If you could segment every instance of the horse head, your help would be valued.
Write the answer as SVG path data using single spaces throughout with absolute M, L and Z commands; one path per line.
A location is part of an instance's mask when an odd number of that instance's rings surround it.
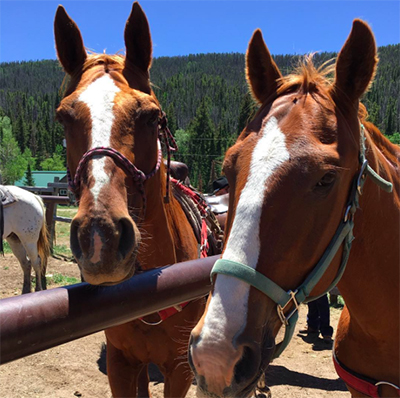
M 159 183 L 159 170 L 161 158 L 158 136 L 160 131 L 161 110 L 158 102 L 150 87 L 149 72 L 152 56 L 152 43 L 147 19 L 139 4 L 135 2 L 125 28 L 126 56 L 86 53 L 79 28 L 62 7 L 58 7 L 54 23 L 56 47 L 59 60 L 70 79 L 65 95 L 57 111 L 57 118 L 64 126 L 67 148 L 67 157 L 71 185 L 79 201 L 79 209 L 71 224 L 71 247 L 85 280 L 93 285 L 118 283 L 132 276 L 135 270 L 135 263 L 141 235 L 137 224 L 143 219 L 146 207 L 146 191 L 153 185 Z M 151 196 L 147 201 L 147 207 L 151 206 Z
M 343 218 L 354 178 L 359 172 L 360 137 L 359 100 L 373 78 L 377 61 L 374 37 L 369 27 L 363 21 L 355 20 L 351 32 L 338 57 L 335 68 L 316 69 L 310 57 L 303 63 L 295 74 L 283 77 L 265 45 L 261 31 L 257 29 L 251 39 L 246 56 L 246 74 L 253 95 L 261 106 L 258 112 L 226 154 L 223 167 L 230 186 L 230 203 L 226 231 L 226 243 L 222 258 L 236 264 L 244 264 L 266 277 L 284 291 L 294 291 L 306 278 L 325 251 Z M 217 273 L 204 315 L 192 333 L 190 360 L 201 390 L 211 396 L 245 397 L 251 394 L 274 354 L 276 337 L 283 321 L 277 310 L 276 302 L 256 288 L 235 276 Z M 329 286 L 339 268 L 342 250 L 341 246 L 325 274 L 312 290 L 311 295 L 318 296 Z M 295 303 L 290 301 L 282 317 L 288 317 Z M 328 76 L 335 70 L 334 80 Z

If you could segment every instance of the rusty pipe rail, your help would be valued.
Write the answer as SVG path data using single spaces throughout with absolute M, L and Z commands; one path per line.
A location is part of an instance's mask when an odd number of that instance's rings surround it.
M 155 312 L 183 302 L 204 296 L 210 291 L 210 270 L 219 256 L 213 256 L 205 259 L 189 261 L 151 270 L 135 276 L 129 280 L 118 285 L 107 287 L 97 287 L 82 283 L 0 300 L 0 365 L 56 346 Z
M 69 197 L 65 196 L 61 196 L 43 195 L 39 195 L 45 204 L 50 203 L 63 204 L 67 205 L 71 202 L 70 201 Z

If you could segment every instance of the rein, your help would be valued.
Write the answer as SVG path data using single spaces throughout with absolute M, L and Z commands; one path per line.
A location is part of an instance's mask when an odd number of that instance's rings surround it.
M 4 232 L 4 211 L 2 201 L 1 190 L 0 193 L 0 255 L 1 254 L 4 256 L 3 236 Z
M 162 116 L 159 121 L 158 132 L 158 156 L 156 164 L 152 171 L 150 173 L 146 174 L 135 166 L 131 161 L 118 151 L 111 147 L 98 147 L 88 150 L 82 157 L 76 170 L 74 178 L 72 178 L 69 168 L 67 168 L 67 175 L 70 192 L 71 191 L 79 198 L 80 183 L 82 176 L 82 172 L 89 160 L 96 156 L 107 156 L 112 158 L 116 164 L 127 172 L 128 175 L 132 176 L 134 182 L 138 187 L 138 189 L 142 197 L 143 205 L 143 218 L 146 212 L 146 203 L 147 203 L 144 186 L 145 181 L 154 176 L 160 168 L 162 157 L 162 150 L 160 141 L 163 141 L 166 147 L 168 156 L 167 165 L 167 182 L 166 195 L 164 199 L 165 204 L 169 202 L 169 191 L 170 165 L 171 152 L 177 151 L 177 145 L 167 125 L 167 119 L 165 113 L 162 111 Z
M 381 188 L 387 192 L 391 192 L 393 188 L 391 183 L 379 176 L 369 165 L 365 155 L 365 136 L 364 127 L 361 123 L 360 151 L 359 160 L 361 165 L 360 170 L 354 178 L 345 210 L 344 216 L 327 248 L 314 268 L 301 285 L 297 289 L 286 291 L 270 279 L 246 264 L 224 259 L 217 260 L 211 272 L 211 278 L 213 282 L 213 276 L 218 273 L 232 276 L 245 282 L 256 288 L 273 300 L 277 305 L 277 312 L 280 320 L 285 327 L 284 340 L 277 345 L 274 354 L 274 358 L 279 357 L 292 338 L 298 317 L 298 311 L 300 304 L 312 301 L 322 296 L 331 290 L 339 281 L 344 273 L 349 256 L 353 239 L 354 217 L 356 211 L 359 206 L 359 198 L 363 191 L 363 186 L 368 176 Z M 323 276 L 342 244 L 343 248 L 341 263 L 337 274 L 330 286 L 320 296 L 309 297 L 311 292 Z

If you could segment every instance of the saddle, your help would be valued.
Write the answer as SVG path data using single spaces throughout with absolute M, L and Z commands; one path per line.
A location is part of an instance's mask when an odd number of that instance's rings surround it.
M 187 185 L 191 184 L 190 183 L 189 178 L 188 180 L 189 172 L 188 166 L 184 163 L 172 160 L 170 162 L 170 168 L 171 176 L 177 180 L 183 182 Z M 164 162 L 165 166 L 167 166 L 167 162 L 165 159 Z
M 1 185 L 0 186 L 0 201 L 2 206 L 5 207 L 15 203 L 17 200 L 5 186 Z
M 212 212 L 216 214 L 222 214 L 227 212 L 228 211 L 229 201 L 229 193 L 225 193 L 227 194 L 219 195 L 213 195 L 205 196 L 204 198 L 208 206 L 210 207 Z
M 17 202 L 17 199 L 10 193 L 8 189 L 4 188 L 6 187 L 2 185 L 0 185 L 0 239 L 0 254 L 4 254 L 3 240 L 4 230 L 4 207 L 8 206 Z
M 180 204 L 195 234 L 199 247 L 199 257 L 205 257 L 213 255 L 221 254 L 223 245 L 223 232 L 215 215 L 207 204 L 203 196 L 192 187 L 183 184 L 179 181 L 173 178 L 172 179 L 172 192 L 175 198 Z

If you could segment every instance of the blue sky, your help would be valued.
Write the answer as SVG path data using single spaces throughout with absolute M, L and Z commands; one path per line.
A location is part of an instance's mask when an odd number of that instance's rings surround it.
M 213 52 L 245 52 L 251 35 L 255 28 L 261 28 L 266 42 L 272 54 L 301 54 L 317 51 L 339 51 L 351 29 L 352 20 L 357 17 L 366 20 L 371 26 L 375 34 L 378 46 L 399 43 L 400 39 L 400 4 L 399 0 L 385 1 L 323 1 L 204 1 L 146 1 L 139 1 L 149 20 L 154 46 L 154 57 Z M 131 9 L 132 1 L 75 1 L 53 0 L 36 1 L 0 0 L 0 61 L 4 62 L 55 58 L 53 31 L 53 20 L 58 3 L 63 4 L 69 14 L 77 23 L 81 30 L 86 47 L 98 52 L 114 53 L 124 48 L 123 37 L 124 26 Z

